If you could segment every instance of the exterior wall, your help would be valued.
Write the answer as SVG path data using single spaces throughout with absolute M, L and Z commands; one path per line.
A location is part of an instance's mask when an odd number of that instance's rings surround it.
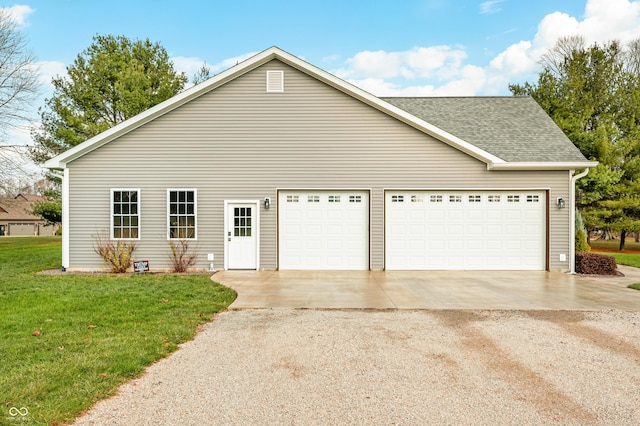
M 569 254 L 569 208 L 558 210 L 555 206 L 556 197 L 569 198 L 569 175 L 567 171 L 536 172 L 528 171 L 487 171 L 485 164 L 278 61 L 272 61 L 88 154 L 69 164 L 69 268 L 90 270 L 102 268 L 102 261 L 93 251 L 93 234 L 109 231 L 110 188 L 141 188 L 141 235 L 134 258 L 149 260 L 152 269 L 169 268 L 166 232 L 166 188 L 197 188 L 198 254 L 197 268 L 208 269 L 207 253 L 215 253 L 215 268 L 222 268 L 224 241 L 224 200 L 260 200 L 271 197 L 271 209 L 260 211 L 260 268 L 277 269 L 277 191 L 287 189 L 362 189 L 371 191 L 370 266 L 375 270 L 384 268 L 384 189 L 528 189 L 549 190 L 550 270 L 568 270 L 568 262 L 558 261 L 560 253 Z M 266 93 L 266 70 L 284 70 L 284 93 Z

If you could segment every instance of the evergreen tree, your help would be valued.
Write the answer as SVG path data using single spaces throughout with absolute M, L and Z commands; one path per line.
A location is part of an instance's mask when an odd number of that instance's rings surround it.
M 567 37 L 561 39 L 542 59 L 543 69 L 539 75 L 537 84 L 509 85 L 511 92 L 515 95 L 525 95 L 533 97 L 587 158 L 600 162 L 599 166 L 591 170 L 588 176 L 578 181 L 578 203 L 588 229 L 605 229 L 621 232 L 621 250 L 624 246 L 624 238 L 627 232 L 640 230 L 640 94 L 640 77 L 637 65 L 639 39 L 624 47 L 614 40 L 602 46 L 595 44 L 586 48 L 582 37 Z
M 40 109 L 42 127 L 31 131 L 35 146 L 30 153 L 34 161 L 41 163 L 130 118 L 179 93 L 187 81 L 186 75 L 175 71 L 166 51 L 160 44 L 148 41 L 131 40 L 123 36 L 104 36 L 96 35 L 90 47 L 78 55 L 73 64 L 67 67 L 67 75 L 55 77 L 52 81 L 55 90 L 52 98 L 46 100 L 46 106 Z

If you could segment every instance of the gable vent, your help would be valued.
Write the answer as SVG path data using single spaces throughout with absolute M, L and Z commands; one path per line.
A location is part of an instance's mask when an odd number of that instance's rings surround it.
M 284 71 L 267 71 L 266 78 L 267 82 L 266 83 L 266 92 L 284 92 Z

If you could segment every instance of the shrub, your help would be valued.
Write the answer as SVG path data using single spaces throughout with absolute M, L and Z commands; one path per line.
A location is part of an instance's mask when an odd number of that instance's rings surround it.
M 577 253 L 586 253 L 590 252 L 591 249 L 587 241 L 587 237 L 586 234 L 583 229 L 578 229 L 576 233 L 575 240 L 576 238 L 575 245 L 575 249 Z
M 190 247 L 189 242 L 185 240 L 180 240 L 176 241 L 172 241 L 168 242 L 171 252 L 169 256 L 172 264 L 172 271 L 179 273 L 186 272 L 188 268 L 196 263 L 197 253 L 189 253 Z
M 102 257 L 105 265 L 109 266 L 112 273 L 123 273 L 127 271 L 131 265 L 132 261 L 132 253 L 136 247 L 135 241 L 119 240 L 115 241 L 108 238 L 103 234 L 95 234 L 94 251 Z
M 592 253 L 576 253 L 576 272 L 583 274 L 612 275 L 616 275 L 617 264 L 615 258 L 610 256 Z

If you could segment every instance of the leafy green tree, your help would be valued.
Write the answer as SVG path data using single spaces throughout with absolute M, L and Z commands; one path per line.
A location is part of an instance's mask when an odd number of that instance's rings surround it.
M 599 166 L 591 170 L 588 176 L 578 181 L 578 203 L 588 229 L 608 229 L 621 233 L 621 250 L 624 246 L 624 238 L 627 232 L 640 230 L 640 209 L 635 208 L 640 202 L 640 194 L 638 184 L 640 180 L 640 78 L 637 64 L 640 57 L 640 38 L 624 47 L 614 40 L 601 46 L 597 44 L 587 47 L 580 36 L 562 38 L 542 59 L 543 69 L 539 75 L 537 84 L 509 85 L 511 92 L 515 95 L 526 95 L 534 98 L 586 157 L 600 162 Z
M 46 100 L 46 106 L 40 109 L 41 127 L 32 130 L 32 136 L 35 146 L 31 151 L 32 160 L 40 163 L 122 122 L 179 93 L 187 81 L 186 75 L 175 71 L 166 51 L 160 44 L 144 40 L 131 40 L 123 36 L 104 36 L 96 35 L 91 46 L 77 56 L 73 64 L 67 67 L 67 75 L 55 77 L 52 81 L 55 90 L 53 96 Z
M 193 85 L 197 85 L 211 78 L 212 76 L 210 67 L 205 62 L 201 66 L 196 73 L 192 76 L 192 80 L 191 81 Z
M 46 223 L 46 225 L 54 225 L 62 223 L 62 216 L 61 195 L 59 191 L 53 190 L 46 193 L 47 198 L 45 200 L 36 202 L 32 206 L 32 213 L 42 218 Z

